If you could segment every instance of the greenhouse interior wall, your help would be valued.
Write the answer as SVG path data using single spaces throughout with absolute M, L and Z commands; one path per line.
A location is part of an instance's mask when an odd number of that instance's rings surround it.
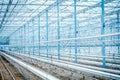
M 1 50 L 11 52 L 14 54 L 34 56 L 39 57 L 39 59 L 45 58 L 43 59 L 47 60 L 60 61 L 65 61 L 77 64 L 78 65 L 85 65 L 98 67 L 104 69 L 106 69 L 115 70 L 119 72 L 118 76 L 120 76 L 120 44 L 120 0 L 44 0 L 38 0 L 38 1 L 32 0 L 26 0 L 36 2 L 35 4 L 39 1 L 38 5 L 30 5 L 16 5 L 15 9 L 12 11 L 18 10 L 18 14 L 19 13 L 23 11 L 25 14 L 20 15 L 16 17 L 13 16 L 17 15 L 13 12 L 10 17 L 13 17 L 13 21 L 9 22 L 9 19 L 6 23 L 8 27 L 10 24 L 14 25 L 14 23 L 18 23 L 16 26 L 18 25 L 19 27 L 15 30 L 12 31 L 10 35 L 5 32 L 6 26 L 0 34 L 0 36 L 1 36 L 5 34 L 5 39 L 3 39 L 4 42 L 6 40 L 7 44 L 0 44 Z M 37 13 L 33 16 L 28 16 L 26 15 L 30 15 L 24 12 L 27 11 L 28 6 L 30 10 L 34 10 L 31 14 Z M 20 2 L 17 4 L 22 4 L 26 1 L 23 1 L 23 3 L 18 0 Z M 43 1 L 44 3 L 39 5 L 40 1 Z M 37 9 L 38 6 L 42 9 L 38 10 Z M 15 28 L 10 26 L 8 30 L 13 28 Z M 22 21 L 22 18 L 26 18 L 27 19 Z M 109 76 L 108 80 L 113 78 Z M 12 9 L 12 3 L 10 9 Z M 25 8 L 22 10 L 22 6 Z M 1 37 L 1 41 L 2 43 L 2 38 Z M 118 80 L 120 79 L 114 78 Z M 7 39 L 6 37 L 7 34 Z

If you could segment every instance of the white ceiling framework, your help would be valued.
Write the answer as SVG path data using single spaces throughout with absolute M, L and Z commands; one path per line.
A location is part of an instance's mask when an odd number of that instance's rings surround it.
M 0 0 L 0 36 L 1 36 L 0 40 L 4 40 L 5 37 L 8 36 L 18 29 L 18 28 L 22 26 L 34 17 L 40 13 L 42 13 L 45 9 L 49 9 L 49 8 L 52 4 L 53 8 L 56 6 L 56 1 L 58 0 Z M 90 19 L 89 16 L 92 15 L 93 21 L 90 21 L 94 23 L 99 23 L 99 21 L 95 21 L 94 19 L 98 18 L 96 17 L 101 17 L 101 0 L 77 0 L 77 13 L 78 23 L 80 23 L 87 24 L 87 20 Z M 60 13 L 59 13 L 61 17 L 61 25 L 65 24 L 64 25 L 64 26 L 71 25 L 69 22 L 72 22 L 73 20 L 73 16 L 74 8 L 73 6 L 74 0 L 61 0 L 60 9 Z M 120 1 L 118 0 L 105 0 L 105 15 L 113 14 L 114 13 L 120 11 Z M 52 9 L 50 9 L 48 14 L 50 22 L 49 21 L 49 26 L 53 26 L 52 22 L 56 23 L 54 22 L 58 19 L 53 14 L 57 12 L 56 10 Z M 41 25 L 43 26 L 45 25 L 45 21 L 44 19 L 42 23 L 41 21 Z M 108 21 L 107 18 L 104 20 Z M 107 17 L 106 15 L 105 17 Z M 114 16 L 113 18 L 115 18 Z

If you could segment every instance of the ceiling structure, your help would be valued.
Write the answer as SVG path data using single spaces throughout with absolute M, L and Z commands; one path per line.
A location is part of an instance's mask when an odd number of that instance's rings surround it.
M 56 1 L 58 0 L 0 0 L 0 42 L 5 41 L 6 41 L 11 34 L 15 31 L 21 27 L 34 17 L 39 14 L 43 12 L 47 9 L 49 10 L 52 6 L 56 6 Z M 88 23 L 86 20 L 89 19 L 87 15 L 89 15 L 88 14 L 93 16 L 94 14 L 94 18 L 101 17 L 101 0 L 77 0 L 77 12 L 78 16 L 77 16 L 79 20 L 78 19 L 78 23 L 83 23 L 84 25 Z M 69 17 L 73 16 L 73 14 L 74 10 L 72 6 L 74 5 L 74 1 L 72 0 L 59 0 L 60 4 L 60 11 L 59 15 L 63 17 L 61 17 L 61 21 L 63 20 L 69 22 L 71 18 Z M 108 20 L 107 18 L 108 16 L 106 15 L 111 15 L 117 12 L 120 12 L 120 1 L 118 0 L 105 0 L 105 18 L 106 16 L 105 20 L 106 22 L 110 20 L 114 20 L 116 17 L 116 15 L 110 16 Z M 52 17 L 53 13 L 58 11 L 54 10 L 50 10 L 49 17 L 51 17 L 50 20 L 51 22 L 48 24 L 52 26 L 52 24 L 57 18 L 56 19 Z M 96 20 L 92 21 L 91 20 L 92 24 L 100 23 L 98 22 L 100 21 L 94 21 Z M 64 26 L 68 25 L 72 25 L 69 23 Z M 45 25 L 45 23 L 42 24 Z M 86 11 L 86 15 L 85 13 Z M 63 23 L 64 25 L 64 22 Z
M 55 0 L 0 0 L 0 41 L 5 41 L 8 36 L 20 27 L 22 26 L 33 17 L 43 10 L 47 8 L 47 7 L 55 2 Z

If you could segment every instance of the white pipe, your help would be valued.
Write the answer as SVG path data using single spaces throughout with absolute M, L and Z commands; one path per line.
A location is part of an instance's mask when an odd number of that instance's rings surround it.
M 112 73 L 110 73 L 108 73 L 113 71 L 114 70 L 105 69 L 107 70 L 102 69 L 104 70 L 100 69 L 97 70 L 97 68 L 95 69 L 91 67 L 92 68 L 84 67 L 86 66 L 82 66 L 72 65 L 75 63 L 72 63 L 64 61 L 60 61 L 56 60 L 57 61 L 54 60 L 50 61 L 52 60 L 48 60 L 44 59 L 31 56 L 23 55 L 22 53 L 23 56 L 32 58 L 33 59 L 34 59 L 47 63 L 59 66 L 65 68 L 74 70 L 88 73 L 95 75 L 102 76 L 109 78 L 116 79 L 120 79 L 120 75 L 114 74 L 113 73 L 115 73 L 115 72 Z M 119 73 L 119 71 L 116 72 L 116 73 Z M 105 70 L 106 72 L 104 72 Z M 108 71 L 109 72 L 107 72 L 107 71 Z
M 28 64 L 16 59 L 17 58 L 14 58 L 4 53 L 1 54 L 5 56 L 8 58 L 9 58 L 14 61 L 18 64 L 20 65 L 31 72 L 40 77 L 46 80 L 46 79 L 51 80 L 59 80 L 59 79 L 45 72 L 40 70 L 41 69 L 38 69 L 33 66 L 31 66 Z
M 102 62 L 99 62 L 99 61 L 95 61 L 99 59 L 100 60 L 101 58 L 96 58 L 96 57 L 92 56 L 91 57 L 86 56 L 88 57 L 88 60 L 87 59 L 83 60 L 84 57 L 85 57 L 85 55 L 84 56 L 78 56 L 78 62 L 79 62 L 79 64 L 83 64 L 84 62 L 85 64 L 89 64 L 89 65 L 98 65 L 98 66 L 102 66 Z M 111 60 L 108 60 L 108 58 L 106 58 L 107 59 L 107 67 L 120 68 L 120 64 L 118 64 L 119 61 L 118 61 L 119 59 L 115 60 L 115 62 L 117 62 L 117 63 L 113 63 L 114 61 L 112 59 Z M 61 61 L 68 62 L 70 60 L 70 61 L 74 61 L 74 59 L 73 58 L 70 58 L 68 56 L 61 57 Z M 7 51 L 11 53 L 14 53 L 15 55 L 20 54 L 16 52 L 12 52 L 12 51 Z M 57 60 L 57 57 L 54 56 L 52 56 L 52 60 Z M 22 56 L 25 56 L 26 54 L 22 54 L 22 53 L 20 53 Z M 96 60 L 91 60 L 91 61 L 89 60 L 91 58 L 91 59 L 95 59 L 96 58 Z M 108 61 L 110 61 L 109 63 Z M 19 55 L 18 56 L 19 56 Z M 29 56 L 28 57 L 29 57 Z M 41 58 L 42 58 L 42 57 Z M 45 58 L 46 59 L 46 58 Z M 118 62 L 117 61 L 118 61 Z
M 52 62 L 49 60 L 41 59 L 34 57 L 32 57 L 32 58 L 40 60 L 40 61 L 49 63 L 55 65 L 69 69 L 71 69 L 79 71 L 88 73 L 92 74 L 106 77 L 116 79 L 120 79 L 120 76 L 115 74 L 105 72 L 97 70 L 87 68 L 78 66 L 71 64 L 63 62 L 65 61 L 60 62 L 62 61 L 52 61 Z

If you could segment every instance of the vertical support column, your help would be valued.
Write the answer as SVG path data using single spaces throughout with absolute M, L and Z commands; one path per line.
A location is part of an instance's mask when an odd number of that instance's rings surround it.
M 33 43 L 32 47 L 33 51 L 32 49 L 33 56 L 34 54 L 34 18 L 32 21 L 32 45 Z
M 28 21 L 28 46 L 29 44 L 28 48 L 29 54 L 30 56 L 30 50 L 31 52 L 30 48 L 31 50 L 30 45 L 30 26 Z
M 119 19 L 119 11 L 117 14 L 117 26 L 118 30 L 117 28 L 118 31 L 116 32 L 120 32 Z M 120 55 L 120 44 L 118 42 L 118 55 Z M 119 41 L 120 37 L 118 34 L 118 39 Z
M 26 42 L 27 48 L 26 46 L 27 55 L 29 50 L 27 49 L 29 48 L 28 43 L 29 43 L 28 40 L 29 40 L 28 36 L 29 38 L 28 34 L 29 34 L 28 30 L 29 26 L 27 21 L 26 26 L 27 24 L 26 29 Z
M 77 22 L 76 14 L 77 16 L 76 11 L 76 0 L 74 0 L 74 36 L 76 39 L 77 35 L 77 25 L 76 20 Z M 75 63 L 77 63 L 77 40 L 75 40 Z
M 38 14 L 38 45 L 39 57 L 40 55 L 40 16 Z
M 24 24 L 24 53 L 26 53 L 26 46 L 25 48 L 26 44 L 26 26 Z
M 18 36 L 19 40 L 19 52 L 20 54 L 21 45 L 21 41 L 20 36 L 21 32 L 20 34 L 21 28 L 19 28 L 19 38 Z
M 23 49 L 22 53 L 24 54 L 24 50 L 25 52 L 24 47 L 24 43 L 25 45 L 24 40 L 24 25 L 22 28 L 22 45 Z
M 21 45 L 21 51 L 20 51 L 22 54 L 22 47 L 23 49 L 22 44 L 22 26 L 20 29 L 20 33 L 21 37 L 20 35 Z
M 102 23 L 101 30 L 101 35 L 105 34 L 104 33 L 105 24 L 104 21 L 104 0 L 101 0 L 101 7 L 102 11 L 101 14 L 102 12 L 101 19 L 101 25 Z M 103 58 L 103 68 L 106 68 L 106 60 L 105 55 L 106 57 L 105 48 L 105 43 L 103 42 L 104 38 L 101 38 L 102 42 L 102 49 L 101 50 Z
M 48 41 L 48 10 L 46 10 L 46 41 Z M 46 47 L 46 56 L 48 59 L 48 42 L 45 44 L 47 44 Z
M 60 39 L 60 24 L 59 11 L 59 0 L 57 0 L 57 27 L 58 25 L 57 30 L 58 40 Z M 60 41 L 58 41 L 58 55 L 58 60 L 60 60 Z

